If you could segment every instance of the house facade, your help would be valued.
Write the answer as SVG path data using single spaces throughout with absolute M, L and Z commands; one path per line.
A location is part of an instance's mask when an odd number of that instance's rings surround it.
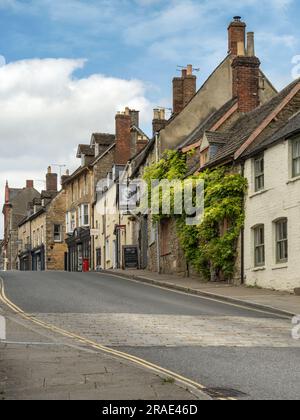
M 21 189 L 11 188 L 6 182 L 5 193 L 5 202 L 3 207 L 4 223 L 4 237 L 2 246 L 4 263 L 4 270 L 13 270 L 18 269 L 18 225 L 27 215 L 27 204 L 36 198 L 40 198 L 40 194 L 34 187 L 34 182 L 29 179 L 26 183 L 26 187 Z
M 249 188 L 245 204 L 246 211 L 245 228 L 245 285 L 292 292 L 296 288 L 300 287 L 300 192 L 299 186 L 300 178 L 300 119 L 298 111 L 283 128 L 260 144 L 256 146 L 245 162 L 245 176 L 248 180 Z
M 66 199 L 64 190 L 57 192 L 57 174 L 52 173 L 50 166 L 46 175 L 46 190 L 42 192 L 40 198 L 36 198 L 28 204 L 28 215 L 19 223 L 18 232 L 18 246 L 19 270 L 25 271 L 65 270 L 65 257 L 67 249 L 64 239 L 65 231 L 65 217 Z

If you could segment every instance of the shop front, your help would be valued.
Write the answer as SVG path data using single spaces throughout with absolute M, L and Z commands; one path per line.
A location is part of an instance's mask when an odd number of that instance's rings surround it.
M 29 251 L 27 251 L 20 254 L 19 255 L 19 263 L 20 271 L 31 271 L 32 267 L 31 260 L 31 252 Z
M 68 271 L 74 272 L 78 272 L 89 271 L 91 266 L 91 242 L 90 229 L 79 228 L 74 230 L 74 232 L 66 241 L 68 248 Z
M 45 269 L 45 250 L 44 246 L 42 246 L 32 250 L 31 254 L 32 256 L 32 271 L 44 271 Z

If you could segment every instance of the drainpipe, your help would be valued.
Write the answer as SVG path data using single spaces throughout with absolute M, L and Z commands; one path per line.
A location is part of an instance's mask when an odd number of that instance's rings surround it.
M 161 274 L 160 253 L 160 228 L 159 230 L 160 224 L 161 223 L 157 222 L 156 236 L 157 250 L 157 270 L 158 274 Z M 159 135 L 157 132 L 155 135 L 155 141 L 156 159 L 156 163 L 160 162 L 159 161 Z
M 241 282 L 242 286 L 244 284 L 245 272 L 244 258 L 245 254 L 245 242 L 244 244 L 245 238 L 244 231 L 244 227 L 242 227 L 241 232 Z M 241 165 L 241 169 L 242 175 L 244 178 L 245 170 L 245 162 L 243 161 Z M 245 205 L 245 197 L 243 197 L 243 208 Z

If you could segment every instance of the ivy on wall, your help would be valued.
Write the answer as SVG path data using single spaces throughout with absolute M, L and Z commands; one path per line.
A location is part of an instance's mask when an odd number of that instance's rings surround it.
M 200 178 L 204 180 L 205 186 L 204 198 L 205 204 L 205 212 L 201 224 L 196 226 L 190 226 L 186 224 L 186 215 L 175 215 L 177 222 L 177 227 L 179 239 L 187 259 L 194 267 L 200 273 L 207 279 L 211 279 L 211 273 L 216 273 L 224 279 L 229 279 L 233 276 L 239 235 L 244 222 L 244 213 L 243 198 L 247 188 L 247 181 L 241 174 L 229 172 L 227 168 L 222 167 L 187 178 L 195 179 Z M 187 169 L 186 156 L 176 151 L 167 151 L 159 162 L 147 168 L 143 177 L 150 186 L 152 180 L 161 180 L 165 179 L 169 181 L 186 179 Z M 156 221 L 170 216 L 161 213 L 156 217 Z M 161 193 L 159 197 L 161 209 L 163 197 Z

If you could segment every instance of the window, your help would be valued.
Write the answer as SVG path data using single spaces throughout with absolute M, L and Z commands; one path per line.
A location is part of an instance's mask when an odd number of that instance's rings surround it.
M 62 240 L 62 226 L 57 224 L 55 224 L 54 227 L 54 242 L 61 242 Z
M 76 229 L 76 213 L 74 210 L 71 214 L 70 227 L 71 230 L 69 231 L 72 232 Z
M 264 229 L 264 225 L 259 225 L 261 226 L 258 226 L 253 229 L 254 233 L 254 253 L 255 267 L 259 267 L 264 266 L 265 262 L 265 240 L 264 235 L 265 237 Z
M 281 219 L 275 223 L 276 235 L 276 262 L 279 263 L 283 263 L 288 261 L 288 224 L 287 219 Z
M 292 141 L 292 174 L 293 178 L 296 177 L 300 176 L 300 138 L 298 138 Z
M 264 156 L 259 156 L 258 158 L 254 159 L 254 166 L 255 186 L 255 193 L 264 189 Z
M 110 246 L 109 239 L 106 239 L 105 244 L 105 255 L 107 263 L 109 260 L 110 262 Z
M 87 204 L 83 204 L 81 208 L 81 214 L 82 226 L 89 226 L 89 205 Z

